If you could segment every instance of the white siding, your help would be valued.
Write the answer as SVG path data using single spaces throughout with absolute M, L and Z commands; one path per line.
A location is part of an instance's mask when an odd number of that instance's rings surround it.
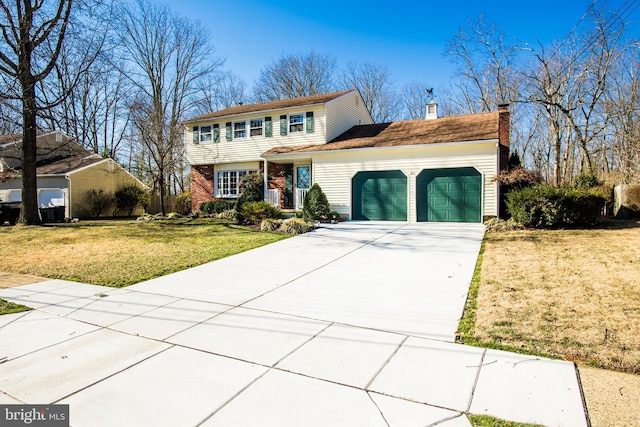
M 356 92 L 351 92 L 331 101 L 326 104 L 327 112 L 327 142 L 332 140 L 352 127 L 361 124 L 372 124 L 373 122 L 360 95 Z
M 400 148 L 357 150 L 334 152 L 315 153 L 313 157 L 313 182 L 318 183 L 327 196 L 332 209 L 344 215 L 351 215 L 351 179 L 359 171 L 400 170 L 408 177 L 408 220 L 412 222 L 416 221 L 415 179 L 423 169 L 466 167 L 475 167 L 483 176 L 483 216 L 497 216 L 497 184 L 493 182 L 497 169 L 497 141 L 471 144 L 439 144 Z
M 230 118 L 223 118 L 189 124 L 185 131 L 185 148 L 187 161 L 193 165 L 197 165 L 255 161 L 259 160 L 261 154 L 275 147 L 286 147 L 300 145 L 322 144 L 326 142 L 326 116 L 324 106 L 313 106 L 274 111 L 254 113 Z M 272 137 L 263 136 L 227 141 L 225 126 L 227 122 L 233 122 L 255 118 L 263 118 L 269 115 L 272 119 Z M 305 113 L 313 110 L 314 116 L 314 133 L 307 133 L 305 124 L 305 131 L 284 136 L 280 136 L 280 115 L 300 113 Z M 193 126 L 208 125 L 219 124 L 220 130 L 220 143 L 209 142 L 193 144 Z

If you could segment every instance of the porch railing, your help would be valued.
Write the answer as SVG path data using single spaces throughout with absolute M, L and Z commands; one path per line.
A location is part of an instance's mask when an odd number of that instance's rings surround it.
M 304 189 L 296 188 L 296 190 L 295 209 L 300 210 L 303 206 L 303 202 L 307 194 L 308 190 L 309 189 Z
M 277 189 L 268 189 L 267 192 L 267 197 L 266 201 L 273 205 L 274 206 L 279 206 L 280 202 L 280 197 L 279 190 Z

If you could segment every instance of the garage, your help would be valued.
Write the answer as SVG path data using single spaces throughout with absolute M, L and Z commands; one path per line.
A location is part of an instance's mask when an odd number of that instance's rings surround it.
M 417 176 L 416 187 L 417 222 L 482 222 L 482 177 L 479 171 L 472 167 L 462 167 L 464 168 L 425 169 Z
M 407 177 L 402 171 L 394 170 L 390 171 L 360 171 L 352 179 L 352 220 L 374 220 L 407 221 Z

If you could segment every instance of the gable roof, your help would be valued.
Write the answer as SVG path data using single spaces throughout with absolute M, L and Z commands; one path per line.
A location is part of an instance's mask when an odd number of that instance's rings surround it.
M 281 100 L 244 105 L 240 105 L 201 115 L 185 121 L 187 123 L 208 119 L 231 116 L 255 112 L 275 110 L 294 107 L 299 107 L 313 105 L 324 104 L 348 93 L 355 91 L 355 89 L 350 89 L 342 91 L 290 99 Z
M 355 126 L 326 144 L 288 147 L 277 147 L 265 152 L 263 156 L 283 154 L 328 151 L 351 149 L 405 146 L 441 143 L 492 140 L 497 140 L 499 136 L 499 112 L 494 112 L 478 114 L 445 117 L 432 120 L 411 120 L 377 124 Z
M 50 175 L 65 174 L 78 168 L 102 161 L 103 158 L 88 150 L 67 136 L 61 133 L 62 138 L 58 141 L 52 136 L 59 132 L 40 133 L 37 137 L 36 170 L 37 175 Z M 15 171 L 20 171 L 22 167 L 22 135 L 0 136 L 0 158 L 4 166 Z

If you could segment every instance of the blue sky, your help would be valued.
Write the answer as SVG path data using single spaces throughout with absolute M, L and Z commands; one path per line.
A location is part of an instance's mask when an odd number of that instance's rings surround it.
M 443 55 L 445 45 L 458 29 L 475 20 L 481 13 L 489 20 L 498 24 L 512 40 L 521 40 L 532 44 L 549 42 L 560 37 L 573 29 L 593 0 L 550 0 L 520 1 L 467 0 L 379 1 L 322 0 L 318 1 L 265 0 L 164 0 L 166 4 L 182 16 L 198 20 L 209 29 L 217 54 L 226 60 L 225 67 L 241 77 L 251 86 L 263 66 L 285 53 L 306 53 L 312 50 L 335 57 L 340 68 L 352 60 L 360 63 L 370 62 L 386 66 L 398 87 L 409 81 L 423 82 L 437 88 L 447 84 L 454 67 Z M 610 10 L 617 10 L 630 4 L 637 8 L 638 0 L 609 0 Z M 630 18 L 640 22 L 640 9 L 636 8 Z M 605 0 L 597 0 L 598 5 Z

